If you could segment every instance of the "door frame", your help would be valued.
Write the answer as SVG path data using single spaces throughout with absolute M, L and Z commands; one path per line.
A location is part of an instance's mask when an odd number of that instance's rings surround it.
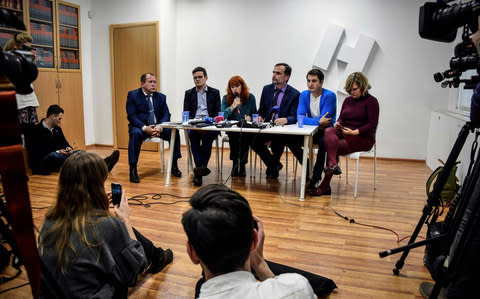
M 157 65 L 155 66 L 156 70 L 157 78 L 159 78 L 160 66 L 159 43 L 159 21 L 151 21 L 149 22 L 140 22 L 120 24 L 113 24 L 109 26 L 110 36 L 110 53 L 111 75 L 111 86 L 112 108 L 113 135 L 114 145 L 114 149 L 118 149 L 117 138 L 117 125 L 116 127 L 117 116 L 115 112 L 116 108 L 115 85 L 115 79 L 114 50 L 114 42 L 113 38 L 115 29 L 123 28 L 136 27 L 148 25 L 154 25 L 155 29 L 155 43 L 154 41 Z M 159 81 L 157 82 L 157 91 L 160 87 Z

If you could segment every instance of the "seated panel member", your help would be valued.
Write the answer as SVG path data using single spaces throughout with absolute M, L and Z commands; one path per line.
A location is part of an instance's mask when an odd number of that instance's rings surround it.
M 185 91 L 184 102 L 184 107 L 183 111 L 189 111 L 189 115 L 190 119 L 204 119 L 207 117 L 216 117 L 220 109 L 220 95 L 219 90 L 206 85 L 208 78 L 206 69 L 202 67 L 195 67 L 192 72 L 195 87 Z M 194 130 L 188 132 L 195 165 L 193 183 L 197 186 L 201 186 L 203 182 L 203 176 L 207 176 L 211 171 L 207 168 L 211 154 L 213 141 L 217 138 L 219 132 L 205 132 Z
M 187 252 L 193 263 L 201 265 L 206 280 L 200 287 L 199 295 L 194 298 L 316 298 L 313 289 L 306 277 L 296 273 L 284 273 L 276 276 L 263 257 L 263 247 L 265 235 L 262 221 L 257 217 L 253 215 L 247 200 L 238 193 L 222 185 L 208 185 L 198 190 L 190 199 L 191 209 L 183 214 L 182 223 L 188 239 L 187 244 Z
M 319 145 L 316 162 L 313 171 L 313 176 L 308 186 L 311 190 L 321 179 L 325 163 L 324 130 L 328 127 L 332 127 L 335 122 L 336 114 L 336 95 L 330 90 L 323 88 L 324 79 L 324 75 L 322 71 L 318 69 L 313 69 L 308 72 L 306 77 L 308 89 L 304 91 L 300 94 L 299 103 L 297 111 L 297 115 L 304 115 L 304 124 L 309 125 L 316 125 L 320 127 L 316 134 L 313 137 L 313 142 Z M 293 154 L 301 161 L 303 152 L 302 148 L 303 144 L 303 138 L 299 137 L 293 146 L 289 146 Z
M 330 182 L 333 175 L 339 173 L 338 168 L 338 155 L 345 155 L 353 152 L 370 150 L 375 143 L 375 138 L 379 115 L 379 104 L 376 98 L 370 95 L 368 91 L 371 87 L 366 76 L 360 72 L 354 72 L 348 76 L 344 88 L 351 95 L 344 100 L 339 117 L 333 128 L 327 128 L 324 133 L 324 144 L 327 155 L 327 165 L 324 171 L 326 175 L 319 186 L 308 193 L 313 196 L 330 195 L 331 193 Z
M 171 129 L 158 127 L 157 124 L 170 121 L 170 113 L 166 101 L 166 96 L 156 91 L 156 77 L 151 73 L 147 73 L 140 76 L 141 88 L 129 91 L 126 104 L 127 118 L 129 121 L 129 134 L 128 157 L 130 169 L 130 182 L 139 183 L 139 179 L 137 171 L 137 165 L 141 147 L 144 140 L 150 137 L 159 137 L 170 142 L 171 134 Z M 176 177 L 181 177 L 182 174 L 178 167 L 177 159 L 181 158 L 179 134 L 176 134 L 173 161 L 171 173 Z
M 239 76 L 234 76 L 228 81 L 227 94 L 223 97 L 221 109 L 224 113 L 225 120 L 242 120 L 251 121 L 252 114 L 257 113 L 256 104 L 256 100 L 253 94 L 249 93 L 248 87 L 244 80 Z M 248 149 L 251 143 L 251 138 L 242 136 L 249 133 L 242 133 L 230 132 L 226 134 L 229 136 L 230 152 L 230 158 L 233 162 L 231 176 L 246 177 L 245 165 L 248 160 Z
M 275 125 L 283 125 L 296 123 L 296 118 L 299 94 L 298 90 L 287 84 L 292 71 L 291 67 L 285 63 L 277 63 L 274 67 L 272 78 L 272 84 L 264 86 L 262 93 L 258 112 L 259 116 L 259 121 L 267 121 L 274 120 Z M 284 166 L 279 162 L 285 146 L 290 139 L 283 135 L 259 134 L 256 138 L 252 146 L 254 150 L 260 157 L 267 167 L 266 174 L 268 178 L 278 178 L 279 170 Z M 271 154 L 265 143 L 271 140 L 271 146 L 272 152 Z M 278 112 L 272 113 L 274 105 L 278 107 Z
M 46 118 L 42 119 L 32 130 L 31 134 L 28 135 L 27 146 L 27 150 L 29 154 L 29 161 L 33 174 L 42 174 L 47 175 L 51 172 L 56 171 L 63 165 L 65 161 L 74 151 L 66 139 L 60 126 L 64 115 L 64 109 L 57 105 L 52 105 L 47 108 Z M 113 169 L 114 165 L 118 162 L 120 154 L 118 150 L 114 150 L 111 155 L 104 159 L 109 172 Z

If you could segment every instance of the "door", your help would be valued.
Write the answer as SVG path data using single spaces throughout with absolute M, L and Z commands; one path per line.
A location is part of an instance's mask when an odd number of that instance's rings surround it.
M 112 75 L 112 104 L 114 135 L 114 146 L 118 148 L 124 149 L 128 148 L 128 121 L 126 115 L 126 100 L 128 91 L 135 89 L 140 88 L 140 78 L 143 73 L 151 72 L 155 74 L 157 79 L 157 89 L 159 89 L 159 51 L 158 28 L 158 22 L 150 22 L 146 23 L 141 23 L 114 25 L 110 26 L 111 55 Z M 158 150 L 158 143 L 144 143 L 143 148 L 151 150 Z

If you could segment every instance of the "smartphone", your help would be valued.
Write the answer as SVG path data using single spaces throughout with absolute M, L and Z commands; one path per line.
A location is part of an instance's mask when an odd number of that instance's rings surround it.
M 122 189 L 121 184 L 117 183 L 111 183 L 112 199 L 112 201 L 113 205 L 117 205 L 117 207 L 120 203 L 122 195 Z

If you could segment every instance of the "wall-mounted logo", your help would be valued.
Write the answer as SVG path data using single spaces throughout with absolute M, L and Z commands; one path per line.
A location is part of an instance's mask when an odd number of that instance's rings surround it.
M 354 72 L 363 70 L 368 59 L 372 52 L 375 43 L 374 39 L 365 35 L 361 34 L 360 35 L 355 46 L 351 47 L 343 44 L 345 29 L 339 25 L 329 24 L 323 38 L 313 63 L 313 65 L 327 72 L 334 58 L 337 48 L 340 47 L 340 50 L 338 51 L 337 60 L 341 61 L 347 64 L 346 68 L 339 81 L 338 91 L 345 94 L 345 92 L 342 87 L 348 75 Z

